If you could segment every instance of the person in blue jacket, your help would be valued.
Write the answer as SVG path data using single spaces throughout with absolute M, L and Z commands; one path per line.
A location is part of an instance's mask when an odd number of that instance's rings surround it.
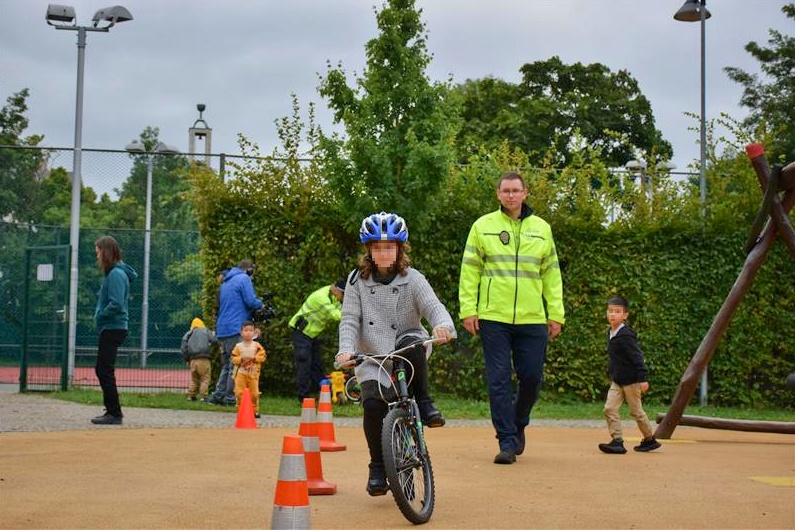
M 103 236 L 96 240 L 95 247 L 97 263 L 104 276 L 99 292 L 94 317 L 96 328 L 99 334 L 97 358 L 95 369 L 103 394 L 105 413 L 92 419 L 92 423 L 100 425 L 121 425 L 123 417 L 115 377 L 115 366 L 118 349 L 127 336 L 129 319 L 128 300 L 131 281 L 137 277 L 135 270 L 122 261 L 122 253 L 117 241 L 112 236 Z
M 237 343 L 241 341 L 240 332 L 243 322 L 250 320 L 253 312 L 262 308 L 264 304 L 256 295 L 251 277 L 254 272 L 253 262 L 249 259 L 243 259 L 236 267 L 232 267 L 225 275 L 219 291 L 218 314 L 216 321 L 216 336 L 221 345 L 222 357 L 222 364 L 221 369 L 214 393 L 203 400 L 204 403 L 219 404 L 230 406 L 236 406 L 236 399 L 234 393 L 234 380 L 232 376 L 231 353 Z

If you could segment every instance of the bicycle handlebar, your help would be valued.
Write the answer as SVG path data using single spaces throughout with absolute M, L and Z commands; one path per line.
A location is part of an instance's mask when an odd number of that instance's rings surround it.
M 397 349 L 385 354 L 370 354 L 362 352 L 355 352 L 349 360 L 343 363 L 334 362 L 333 365 L 335 369 L 342 369 L 357 365 L 369 359 L 379 359 L 383 360 L 396 356 L 400 357 L 401 354 L 420 345 L 424 348 L 429 345 L 445 343 L 447 339 L 439 338 L 430 338 L 419 343 L 415 343 L 405 347 Z

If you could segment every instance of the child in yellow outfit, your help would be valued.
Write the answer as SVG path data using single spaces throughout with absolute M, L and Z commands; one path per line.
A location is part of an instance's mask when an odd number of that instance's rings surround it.
M 266 352 L 261 344 L 253 340 L 257 330 L 252 321 L 244 321 L 240 333 L 242 340 L 234 348 L 231 355 L 231 362 L 236 367 L 234 376 L 235 386 L 234 391 L 238 407 L 245 387 L 249 389 L 256 418 L 260 418 L 259 407 L 259 378 L 261 366 L 266 359 Z

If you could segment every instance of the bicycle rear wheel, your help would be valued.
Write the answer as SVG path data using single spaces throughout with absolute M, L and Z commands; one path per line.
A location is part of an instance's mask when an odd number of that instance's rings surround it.
M 433 512 L 435 498 L 433 474 L 429 454 L 421 448 L 426 446 L 421 439 L 422 434 L 411 420 L 408 411 L 398 406 L 389 411 L 383 422 L 382 433 L 382 448 L 387 479 L 394 498 L 400 510 L 407 519 L 414 524 L 423 524 L 429 520 Z

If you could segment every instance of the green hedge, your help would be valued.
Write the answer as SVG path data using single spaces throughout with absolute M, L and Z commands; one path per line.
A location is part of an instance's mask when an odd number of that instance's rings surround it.
M 618 200 L 629 215 L 606 227 L 605 195 L 594 195 L 593 179 L 606 183 L 604 193 L 617 193 L 609 185 L 610 173 L 594 164 L 559 175 L 526 169 L 531 204 L 552 224 L 562 262 L 567 320 L 561 337 L 549 345 L 544 393 L 586 401 L 603 400 L 608 384 L 606 376 L 605 304 L 610 295 L 619 294 L 630 298 L 630 325 L 636 329 L 650 370 L 650 399 L 670 401 L 680 379 L 741 270 L 745 257 L 742 249 L 753 212 L 738 212 L 735 224 L 699 222 L 697 203 L 677 200 L 676 190 L 667 196 L 662 182 L 653 202 L 624 193 Z M 314 165 L 265 165 L 240 169 L 225 186 L 206 168 L 193 169 L 194 203 L 200 218 L 203 246 L 205 312 L 209 315 L 217 288 L 215 271 L 248 256 L 254 259 L 259 269 L 254 279 L 258 292 L 273 292 L 279 316 L 263 328 L 270 355 L 262 376 L 265 392 L 292 394 L 294 373 L 287 321 L 309 293 L 352 269 L 360 249 L 357 240 L 358 226 L 350 225 L 351 212 L 336 212 L 335 190 L 328 190 Z M 709 394 L 712 405 L 793 407 L 792 394 L 783 388 L 787 374 L 795 368 L 795 265 L 780 241 L 767 259 L 719 345 L 709 368 Z M 426 275 L 442 300 L 458 322 L 457 288 L 461 254 L 470 225 L 479 216 L 497 207 L 493 183 L 504 168 L 521 166 L 521 160 L 506 155 L 473 160 L 467 168 L 451 170 L 450 180 L 439 195 L 428 199 L 424 209 L 408 214 L 414 265 Z M 486 397 L 481 346 L 459 326 L 460 339 L 452 346 L 437 347 L 432 360 L 431 375 L 434 392 L 481 399 Z M 333 330 L 327 333 L 326 366 L 330 371 L 337 338 Z M 736 179 L 754 178 L 746 172 Z

